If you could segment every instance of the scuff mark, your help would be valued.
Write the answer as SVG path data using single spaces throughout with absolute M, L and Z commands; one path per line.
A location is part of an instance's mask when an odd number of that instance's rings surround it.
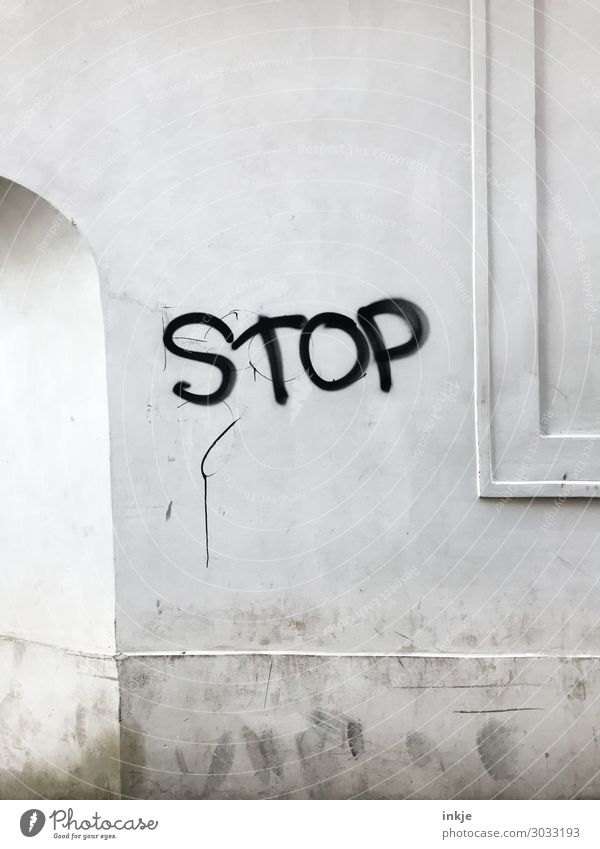
M 336 736 L 341 735 L 343 741 L 347 739 L 347 733 L 346 720 L 321 709 L 316 709 L 309 717 L 309 721 L 312 726 L 324 733 L 331 732 Z
M 364 752 L 364 743 L 363 728 L 361 722 L 358 720 L 353 720 L 349 719 L 347 723 L 346 728 L 346 734 L 349 747 L 352 755 L 355 760 L 358 760 Z
M 171 500 L 168 505 L 165 516 L 165 520 L 168 522 L 169 521 L 171 517 L 173 501 Z
M 222 786 L 232 769 L 234 760 L 234 749 L 231 743 L 231 735 L 227 732 L 220 737 L 213 753 L 209 767 L 205 788 L 205 795 L 210 795 Z
M 323 776 L 320 770 L 322 766 L 322 756 L 325 751 L 326 739 L 326 732 L 313 727 L 299 733 L 295 738 L 296 746 L 301 763 L 305 787 L 308 791 L 309 799 L 319 796 L 323 789 Z
M 86 741 L 86 715 L 84 705 L 78 704 L 76 709 L 75 732 L 75 738 L 80 746 L 84 746 Z
M 263 732 L 260 737 L 251 729 L 245 725 L 242 731 L 242 735 L 244 739 L 251 762 L 255 771 L 255 774 L 263 784 L 268 784 L 272 776 L 280 777 L 282 773 L 282 768 L 279 762 L 278 756 L 273 737 L 272 731 L 268 729 Z
M 264 700 L 263 709 L 266 709 L 268 695 L 271 677 L 273 663 L 273 659 L 271 658 L 268 676 L 265 693 Z
M 267 729 L 260 735 L 259 747 L 265 762 L 269 768 L 277 777 L 281 777 L 283 771 L 278 754 L 272 730 Z
M 426 734 L 415 731 L 407 734 L 405 742 L 408 754 L 413 764 L 421 768 L 426 767 L 431 761 L 436 749 L 435 745 Z
M 568 699 L 585 700 L 586 698 L 586 687 L 585 680 L 581 679 L 577 679 L 570 692 L 568 695 Z
M 201 462 L 200 469 L 203 478 L 204 486 L 204 509 L 205 531 L 205 540 L 206 568 L 209 567 L 210 552 L 209 541 L 208 502 L 208 478 L 213 475 L 207 475 L 204 469 L 205 463 L 211 451 L 226 434 L 231 429 L 232 429 L 239 420 L 239 417 L 228 425 L 215 439 L 208 448 L 203 457 Z
M 175 758 L 179 769 L 181 773 L 185 774 L 189 774 L 189 770 L 185 761 L 183 754 L 177 746 L 175 749 Z
M 263 784 L 267 784 L 269 780 L 268 766 L 265 761 L 265 759 L 260 747 L 260 739 L 256 733 L 245 725 L 242 730 L 242 734 L 255 774 Z
M 514 778 L 517 772 L 515 753 L 515 748 L 513 741 L 514 730 L 505 724 L 492 719 L 482 726 L 477 735 L 476 742 L 479 756 L 485 770 L 494 780 L 510 780 Z
M 508 712 L 531 711 L 544 711 L 545 709 L 537 707 L 522 707 L 520 708 L 492 709 L 482 710 L 457 710 L 452 712 L 455 714 L 481 714 L 504 713 Z

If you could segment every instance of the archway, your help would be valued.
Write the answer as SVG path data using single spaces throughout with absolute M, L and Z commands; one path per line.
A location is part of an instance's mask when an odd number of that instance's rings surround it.
M 0 182 L 0 370 L 4 413 L 0 420 L 0 535 L 3 565 L 0 588 L 0 712 L 4 744 L 0 756 L 0 795 L 100 795 L 116 782 L 104 753 L 116 754 L 118 684 L 94 676 L 114 676 L 114 578 L 105 351 L 98 271 L 92 252 L 76 227 L 40 196 L 3 178 Z

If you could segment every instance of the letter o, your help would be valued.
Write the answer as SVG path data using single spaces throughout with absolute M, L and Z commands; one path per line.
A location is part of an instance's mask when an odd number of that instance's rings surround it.
M 364 335 L 354 321 L 348 317 L 334 312 L 325 312 L 316 315 L 306 323 L 301 333 L 299 347 L 300 359 L 307 374 L 313 383 L 320 388 L 327 391 L 333 391 L 343 389 L 363 377 L 369 360 L 369 345 Z M 357 354 L 357 358 L 353 366 L 343 377 L 332 380 L 324 380 L 314 369 L 310 355 L 310 340 L 313 333 L 320 326 L 330 329 L 338 329 L 348 334 L 355 344 Z

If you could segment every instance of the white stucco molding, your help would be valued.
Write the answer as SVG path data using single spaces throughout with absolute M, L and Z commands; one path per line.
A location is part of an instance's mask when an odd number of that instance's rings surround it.
M 538 269 L 538 223 L 536 119 L 536 0 L 471 0 L 471 38 L 473 251 L 476 427 L 478 487 L 479 497 L 600 497 L 600 433 L 552 432 L 552 414 L 542 409 L 540 386 L 538 304 L 540 286 L 544 285 Z

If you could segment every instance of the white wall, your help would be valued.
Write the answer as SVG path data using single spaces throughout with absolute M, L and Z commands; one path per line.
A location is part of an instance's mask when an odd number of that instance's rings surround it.
M 477 498 L 473 376 L 469 3 L 465 0 L 408 3 L 295 0 L 228 7 L 224 2 L 79 5 L 76 15 L 60 0 L 50 16 L 42 0 L 19 7 L 9 21 L 11 50 L 0 61 L 8 92 L 0 111 L 5 172 L 47 197 L 76 221 L 99 261 L 105 292 L 117 594 L 117 649 L 144 656 L 134 678 L 143 698 L 129 700 L 123 728 L 136 737 L 138 769 L 127 772 L 130 793 L 174 793 L 173 765 L 157 755 L 147 734 L 217 745 L 222 733 L 244 746 L 236 719 L 227 731 L 220 720 L 229 696 L 207 686 L 191 731 L 183 727 L 181 707 L 193 705 L 193 688 L 170 681 L 171 671 L 146 653 L 288 651 L 414 655 L 416 686 L 432 687 L 422 655 L 485 655 L 509 687 L 503 658 L 525 653 L 566 657 L 600 650 L 596 562 L 597 502 Z M 248 367 L 248 350 L 231 351 L 214 332 L 188 345 L 229 355 L 240 370 L 227 406 L 182 405 L 171 389 L 181 379 L 200 392 L 209 370 L 164 353 L 163 325 L 189 310 L 225 315 L 236 335 L 259 313 L 338 311 L 353 318 L 358 308 L 386 296 L 409 298 L 426 311 L 430 335 L 419 354 L 392 364 L 393 390 L 382 394 L 372 363 L 365 378 L 335 394 L 313 387 L 299 367 L 295 331 L 286 337 L 284 359 L 290 378 L 288 404 L 276 405 L 270 383 Z M 206 569 L 202 459 L 214 439 L 236 417 L 240 419 L 207 460 L 211 559 Z M 573 681 L 548 690 L 542 671 L 532 682 L 543 712 L 570 698 Z M 371 683 L 360 676 L 356 700 L 368 745 L 379 719 L 366 700 Z M 463 742 L 498 793 L 512 793 L 478 753 L 476 731 Z M 329 679 L 325 668 L 298 723 L 327 703 Z M 314 353 L 321 367 L 344 368 L 350 354 L 339 346 L 328 364 L 322 349 Z M 146 699 L 172 706 L 151 721 L 141 703 Z M 258 680 L 263 660 L 243 655 L 250 682 Z M 581 726 L 570 745 L 572 752 L 587 746 L 590 730 Z M 458 709 L 483 710 L 476 689 Z M 435 723 L 439 711 L 431 702 L 416 719 Z M 395 731 L 400 746 L 416 728 L 412 720 Z M 448 686 L 466 686 L 450 660 Z M 262 372 L 261 346 L 252 342 L 250 357 Z M 218 656 L 216 677 L 237 674 Z M 591 757 L 577 774 L 578 787 L 593 770 Z M 509 719 L 519 740 L 524 732 L 517 713 Z M 125 659 L 122 685 L 128 693 L 131 682 Z M 347 695 L 329 707 L 343 713 Z M 202 794 L 201 781 L 187 792 Z
M 116 798 L 120 793 L 120 743 L 118 717 L 119 693 L 114 658 L 89 655 L 29 641 L 3 638 L 0 642 L 0 798 Z

